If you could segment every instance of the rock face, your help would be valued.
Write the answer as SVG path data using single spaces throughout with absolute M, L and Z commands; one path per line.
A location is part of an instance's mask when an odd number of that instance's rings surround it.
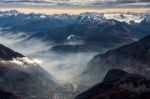
M 150 97 L 150 80 L 147 79 L 142 76 L 135 74 L 131 74 L 121 70 L 117 69 L 112 69 L 111 71 L 110 69 L 104 78 L 104 80 L 100 83 L 86 91 L 82 93 L 76 97 L 74 98 L 77 99 L 149 99 Z
M 3 45 L 0 45 L 0 86 L 3 86 L 5 87 L 3 88 L 0 87 L 0 89 L 4 89 L 6 88 L 10 91 L 6 91 L 0 90 L 0 98 L 2 99 L 19 99 L 17 98 L 10 98 L 8 97 L 13 97 L 13 93 L 14 94 L 24 99 L 46 99 L 51 99 L 56 92 L 56 87 L 58 86 L 55 79 L 46 71 L 39 66 L 38 64 L 32 63 L 24 62 L 24 60 L 17 60 L 18 56 L 19 58 L 23 58 L 24 56 L 8 48 Z M 19 62 L 20 62 L 24 64 L 16 64 Z M 5 98 L 1 98 L 2 97 L 7 97 Z M 14 59 L 16 59 L 15 61 L 14 63 Z
M 91 78 L 96 80 L 101 78 L 103 78 L 99 76 L 101 75 L 96 75 L 96 73 L 100 73 L 101 72 L 103 76 L 105 74 L 107 70 L 114 68 L 117 68 L 125 70 L 129 72 L 141 74 L 145 76 L 145 77 L 149 77 L 150 71 L 150 36 L 147 36 L 135 42 L 124 46 L 118 47 L 120 48 L 113 49 L 103 54 L 98 55 L 96 56 L 89 62 L 87 70 L 85 73 L 86 74 L 92 75 L 92 77 Z

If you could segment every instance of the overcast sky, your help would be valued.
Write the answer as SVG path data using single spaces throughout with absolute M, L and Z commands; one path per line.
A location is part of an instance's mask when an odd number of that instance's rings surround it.
M 73 13 L 91 12 L 102 12 L 108 11 L 106 12 L 123 11 L 127 12 L 130 11 L 139 12 L 146 11 L 150 11 L 150 0 L 0 0 L 0 11 L 2 10 L 6 11 L 7 10 L 18 10 L 27 13 L 33 12 L 50 14 L 57 13 L 68 13 L 75 14 Z M 136 9 L 139 8 L 141 9 Z M 127 9 L 124 9 L 125 8 Z M 131 8 L 133 9 L 130 9 Z
M 67 6 L 68 4 L 68 6 L 72 5 L 79 6 L 86 6 L 84 7 L 91 6 L 103 6 L 110 7 L 105 5 L 109 5 L 118 6 L 118 5 L 125 6 L 123 5 L 127 6 L 130 5 L 128 6 L 132 6 L 130 7 L 137 5 L 135 6 L 139 6 L 143 5 L 141 6 L 147 6 L 147 4 L 150 8 L 149 4 L 150 6 L 150 0 L 0 0 L 0 2 L 4 2 L 2 3 L 8 2 L 6 3 L 10 2 L 8 3 L 13 2 L 27 2 L 32 3 L 30 2 L 34 3 L 32 2 L 36 3 L 38 2 L 39 4 L 39 2 L 43 3 L 45 2 L 52 5 L 58 5 L 65 6 L 63 5 Z
M 26 2 L 30 1 L 35 2 L 48 2 L 62 4 L 66 4 L 81 5 L 98 5 L 107 4 L 111 3 L 109 4 L 114 3 L 144 3 L 142 2 L 146 3 L 144 2 L 150 2 L 150 0 L 0 0 L 1 1 L 5 1 L 3 2 L 8 1 L 19 1 L 24 2 L 22 1 Z

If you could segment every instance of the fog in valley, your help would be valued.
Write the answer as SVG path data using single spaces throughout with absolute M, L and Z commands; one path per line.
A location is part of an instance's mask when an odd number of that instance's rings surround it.
M 50 48 L 54 46 L 55 44 L 37 39 L 28 39 L 29 36 L 25 33 L 10 33 L 1 31 L 0 34 L 0 43 L 5 45 L 10 48 L 18 52 L 19 52 L 28 57 L 35 59 L 38 64 L 52 75 L 61 83 L 69 82 L 73 80 L 73 78 L 80 74 L 81 73 L 87 68 L 87 63 L 98 53 L 94 52 L 91 53 L 87 52 L 68 53 L 59 53 L 51 51 L 50 52 Z

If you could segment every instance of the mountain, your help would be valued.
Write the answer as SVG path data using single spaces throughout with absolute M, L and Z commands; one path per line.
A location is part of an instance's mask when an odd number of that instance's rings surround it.
M 134 23 L 140 24 L 141 21 L 149 18 L 149 14 L 145 14 L 127 13 L 114 13 L 110 14 L 104 13 L 83 13 L 78 15 L 58 14 L 51 15 L 37 14 L 32 13 L 30 14 L 26 14 L 20 13 L 16 11 L 12 10 L 13 11 L 0 12 L 0 20 L 1 22 L 0 27 L 7 28 L 6 30 L 8 31 L 9 30 L 12 32 L 28 32 L 33 33 L 33 32 L 37 35 L 40 33 L 37 31 L 44 33 L 43 38 L 45 35 L 49 35 L 54 34 L 52 35 L 56 34 L 52 32 L 60 32 L 65 35 L 65 36 L 60 35 L 65 38 L 63 39 L 67 40 L 66 39 L 69 35 L 78 34 L 78 35 L 82 35 L 86 33 L 90 33 L 95 32 L 94 29 L 96 29 L 100 30 L 105 27 L 108 26 L 110 26 L 114 24 L 118 21 L 120 22 L 124 22 L 129 24 L 129 22 L 133 22 L 138 19 L 133 19 L 135 16 L 135 18 L 138 17 L 140 21 Z M 73 30 L 71 29 L 67 31 L 65 28 L 67 29 L 70 28 L 71 26 L 73 29 Z M 115 17 L 109 18 L 107 17 L 112 15 Z M 83 31 L 77 31 L 78 28 Z M 35 23 L 38 26 L 34 27 Z M 60 28 L 63 31 L 59 31 Z M 121 18 L 116 18 L 117 16 Z M 12 27 L 10 28 L 8 30 L 8 27 Z M 89 29 L 85 31 L 84 31 L 85 29 Z M 59 35 L 55 35 L 55 36 L 59 36 Z M 73 25 L 75 27 L 72 27 Z M 81 28 L 82 26 L 84 28 Z M 68 36 L 66 38 L 66 35 Z M 115 20 L 117 21 L 112 21 Z M 64 34 L 63 32 L 64 30 Z M 81 27 L 80 26 L 81 24 Z M 87 32 L 88 31 L 90 32 Z
M 12 60 L 14 58 L 24 57 L 22 54 L 15 52 L 7 47 L 3 46 L 5 45 L 0 44 L 0 59 L 3 60 L 1 59 L 6 60 Z
M 26 99 L 34 99 L 32 98 L 41 99 L 49 99 L 49 97 L 53 97 L 56 92 L 57 92 L 56 90 L 59 85 L 60 84 L 56 83 L 56 79 L 52 76 L 46 71 L 42 68 L 33 60 L 26 57 L 19 53 L 14 51 L 7 47 L 1 44 L 0 47 L 0 86 L 3 86 L 9 89 L 8 93 L 4 91 L 2 89 L 2 92 L 0 90 L 0 97 L 3 92 L 4 94 L 2 94 L 2 95 L 6 96 L 8 94 L 8 96 L 12 96 L 13 97 L 13 93 L 18 96 L 21 98 Z M 18 98 L 10 98 L 12 99 L 16 99 Z M 3 98 L 6 99 L 8 98 Z M 12 93 L 10 92 L 14 92 Z M 9 97 L 8 99 L 10 99 Z
M 124 71 L 117 69 L 112 69 L 108 71 L 108 72 L 104 78 L 104 80 L 100 83 L 99 83 L 93 87 L 75 97 L 75 99 L 149 99 L 150 97 L 150 80 L 145 78 L 142 76 L 135 74 L 128 73 Z
M 68 41 L 72 41 L 73 45 L 71 44 L 58 45 L 54 46 L 51 50 L 58 52 L 85 52 L 94 51 L 96 52 L 101 51 L 105 49 L 108 49 L 117 47 L 121 45 L 127 44 L 132 42 L 137 38 L 133 31 L 130 28 L 127 24 L 112 20 L 111 19 L 112 24 L 108 23 L 98 24 L 97 26 L 92 24 L 90 22 L 87 24 L 81 24 L 83 25 L 75 24 L 70 26 L 65 30 L 69 31 L 65 33 L 69 33 L 71 30 L 72 36 L 73 37 L 67 36 L 70 37 Z M 59 35 L 63 35 L 61 34 L 56 34 Z M 87 28 L 92 27 L 89 29 Z M 60 33 L 64 32 L 62 31 L 63 32 L 58 32 Z M 114 21 L 114 25 L 113 23 Z M 76 43 L 77 41 L 77 45 Z M 90 24 L 92 25 L 89 25 Z
M 80 24 L 85 23 L 92 23 L 98 24 L 109 23 L 110 20 L 115 20 L 120 22 L 124 22 L 130 24 L 139 24 L 143 21 L 145 20 L 145 22 L 149 22 L 149 18 L 150 16 L 149 12 L 141 13 L 129 13 L 131 12 L 125 13 L 87 13 L 82 13 L 78 15 L 59 14 L 50 15 L 40 14 L 31 13 L 29 14 L 20 13 L 14 10 L 9 11 L 1 12 L 0 13 L 0 18 L 2 22 L 1 22 L 0 26 L 5 27 L 9 25 L 13 25 L 14 23 L 14 26 L 17 25 L 21 28 L 22 27 L 24 27 L 25 26 L 21 23 L 24 22 L 28 24 L 32 24 L 32 22 L 41 21 L 48 20 L 46 21 L 48 22 L 44 22 L 47 23 L 52 22 L 49 27 L 50 28 L 56 26 L 55 24 L 58 24 L 56 25 L 61 26 L 65 24 L 74 23 Z M 31 27 L 34 28 L 40 28 L 39 25 L 42 27 L 44 26 L 40 25 L 41 24 L 45 24 L 43 23 L 41 22 L 41 23 L 36 25 L 39 27 Z M 6 23 L 3 23 L 3 21 L 6 21 Z M 16 23 L 13 22 L 17 21 L 16 22 Z M 20 22 L 20 23 L 18 22 L 19 20 Z M 49 29 L 46 27 L 45 27 L 45 28 Z M 20 24 L 21 26 L 18 25 Z M 45 26 L 47 25 L 43 25 Z M 7 19 L 9 20 L 6 20 Z M 110 23 L 111 25 L 111 22 Z
M 89 63 L 87 69 L 84 73 L 85 75 L 87 74 L 92 78 L 89 80 L 96 79 L 94 80 L 102 78 L 106 72 L 108 70 L 112 68 L 119 68 L 125 70 L 129 72 L 140 74 L 144 76 L 149 78 L 150 70 L 150 66 L 149 68 L 150 62 L 150 53 L 149 55 L 150 47 L 150 37 L 149 35 L 141 39 L 140 40 L 130 44 L 122 46 L 118 48 L 110 50 L 107 52 L 103 54 L 100 54 L 94 57 Z M 100 72 L 103 74 L 99 75 L 95 75 Z
M 54 48 L 50 49 L 50 50 L 63 53 L 64 51 L 69 52 L 81 52 L 85 51 L 86 52 L 93 51 L 95 52 L 117 47 L 121 45 L 130 43 L 134 41 L 139 38 L 136 34 L 132 29 L 128 23 L 117 20 L 111 19 L 107 19 L 104 15 L 104 13 L 84 13 L 77 15 L 60 14 L 60 15 L 54 14 L 56 15 L 33 14 L 35 13 L 27 14 L 19 13 L 19 12 L 12 10 L 14 11 L 0 12 L 0 18 L 1 24 L 0 22 L 1 32 L 1 36 L 5 35 L 9 33 L 14 35 L 16 33 L 25 33 L 20 37 L 28 37 L 24 39 L 27 40 L 34 39 L 38 39 L 49 42 L 54 44 Z M 64 49 L 68 49 L 69 50 L 64 50 Z M 35 26 L 36 23 L 36 28 Z

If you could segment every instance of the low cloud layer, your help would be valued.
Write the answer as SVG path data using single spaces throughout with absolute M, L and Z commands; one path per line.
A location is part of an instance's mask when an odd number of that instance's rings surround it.
M 28 36 L 26 33 L 20 33 L 2 32 L 0 29 L 0 44 L 3 44 L 8 47 L 20 53 L 21 53 L 28 57 L 14 59 L 11 61 L 9 62 L 14 63 L 23 66 L 25 65 L 23 64 L 38 64 L 52 75 L 59 80 L 63 82 L 70 81 L 71 79 L 84 71 L 86 67 L 88 62 L 97 54 L 95 53 L 79 53 L 65 54 L 65 58 L 64 55 L 64 54 L 55 53 L 48 50 L 53 46 L 49 43 L 51 42 L 45 42 L 38 39 L 34 39 L 26 40 Z M 29 57 L 31 58 L 26 58 Z

